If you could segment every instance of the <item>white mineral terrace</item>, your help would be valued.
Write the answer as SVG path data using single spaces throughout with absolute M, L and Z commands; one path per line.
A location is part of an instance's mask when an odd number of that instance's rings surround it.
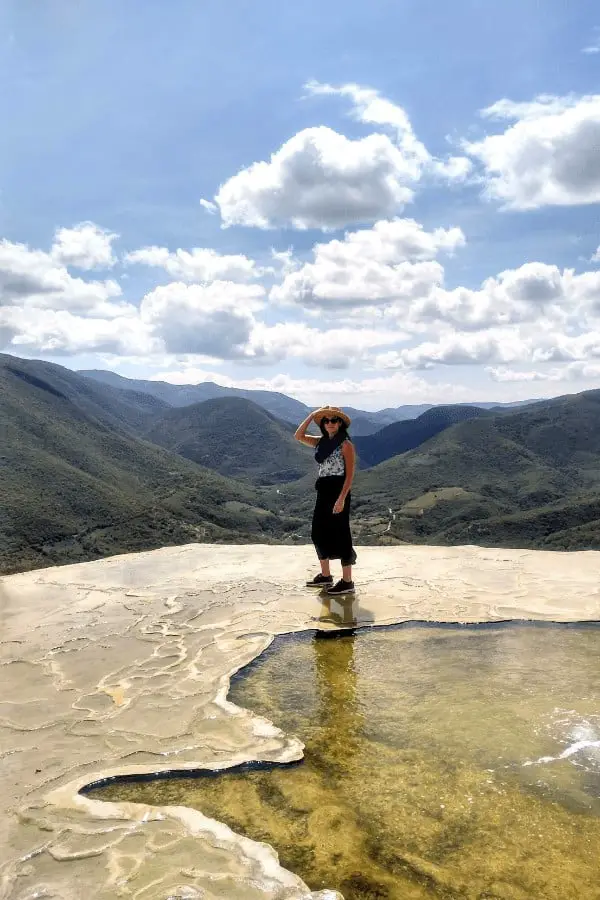
M 0 821 L 0 898 L 14 900 L 41 898 L 162 898 L 257 900 L 261 898 L 335 898 L 335 891 L 310 892 L 298 877 L 280 867 L 274 849 L 239 836 L 223 825 L 185 807 L 152 807 L 129 803 L 104 803 L 79 794 L 79 788 L 110 775 L 210 768 L 223 769 L 250 760 L 287 761 L 301 757 L 303 746 L 268 722 L 226 701 L 230 675 L 256 657 L 277 634 L 337 626 L 320 618 L 321 600 L 302 585 L 316 571 L 313 547 L 221 546 L 193 544 L 9 576 L 0 581 L 0 760 L 2 817 Z M 406 546 L 390 548 L 359 548 L 353 614 L 361 626 L 416 620 L 460 622 L 536 619 L 563 621 L 600 620 L 600 552 L 574 553 Z

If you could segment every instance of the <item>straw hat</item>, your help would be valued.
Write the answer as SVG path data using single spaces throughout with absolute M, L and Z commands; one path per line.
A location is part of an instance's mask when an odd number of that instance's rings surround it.
M 340 408 L 330 406 L 326 406 L 321 408 L 314 414 L 313 419 L 319 426 L 322 418 L 326 417 L 330 418 L 338 416 L 349 428 L 351 422 L 350 416 L 346 415 Z

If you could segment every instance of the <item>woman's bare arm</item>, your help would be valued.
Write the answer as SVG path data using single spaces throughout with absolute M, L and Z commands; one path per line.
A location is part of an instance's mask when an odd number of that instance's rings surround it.
M 346 439 L 342 445 L 342 451 L 345 462 L 345 468 L 346 472 L 344 482 L 340 496 L 340 499 L 344 502 L 347 495 L 350 491 L 355 471 L 356 463 L 356 455 L 354 447 L 350 440 Z
M 312 421 L 316 411 L 310 413 L 307 417 L 299 426 L 294 435 L 295 439 L 302 443 L 315 448 L 320 439 L 320 438 L 305 434 Z

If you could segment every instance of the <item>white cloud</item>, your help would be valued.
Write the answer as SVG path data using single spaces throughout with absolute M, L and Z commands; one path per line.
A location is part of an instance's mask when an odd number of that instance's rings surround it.
M 317 328 L 312 328 L 302 323 L 281 323 L 271 326 L 257 323 L 250 339 L 250 354 L 262 361 L 277 362 L 282 360 L 296 358 L 311 366 L 319 366 L 326 369 L 345 369 L 362 362 L 369 362 L 373 348 L 393 345 L 408 337 L 400 332 L 394 333 L 387 330 L 367 329 L 358 330 L 341 327 L 322 330 Z
M 373 366 L 377 369 L 430 369 L 438 365 L 462 366 L 519 363 L 547 364 L 552 363 L 585 363 L 600 359 L 600 331 L 591 329 L 578 334 L 565 334 L 559 331 L 542 328 L 535 321 L 526 326 L 516 325 L 473 332 L 448 331 L 434 341 L 425 341 L 413 347 L 392 350 L 377 354 L 373 358 Z
M 593 262 L 600 262 L 600 246 L 599 246 L 593 255 L 590 261 Z
M 293 358 L 325 368 L 344 368 L 354 361 L 366 360 L 372 347 L 388 346 L 403 335 L 370 329 L 354 330 L 338 327 L 330 332 L 301 323 L 264 324 L 255 317 L 265 306 L 264 287 L 258 284 L 243 284 L 218 279 L 198 284 L 175 282 L 156 287 L 143 298 L 139 307 L 111 299 L 121 291 L 116 283 L 89 282 L 71 277 L 65 268 L 57 265 L 49 253 L 6 242 L 0 245 L 0 280 L 3 304 L 0 308 L 0 332 L 5 348 L 58 355 L 92 352 L 127 356 L 163 354 L 268 363 Z M 210 251 L 172 254 L 162 248 L 146 248 L 131 255 L 134 261 L 158 264 L 173 272 L 184 272 L 190 277 L 212 277 L 224 271 L 242 278 L 255 274 L 253 261 L 241 256 L 222 257 Z M 283 270 L 291 271 L 297 264 L 290 251 L 273 256 Z
M 147 292 L 139 307 L 124 300 L 117 282 L 76 279 L 57 260 L 57 250 L 46 252 L 6 241 L 0 243 L 0 348 L 26 355 L 70 356 L 90 353 L 183 371 L 202 371 L 229 360 L 243 367 L 307 368 L 310 380 L 284 375 L 291 387 L 276 387 L 277 378 L 261 380 L 269 388 L 316 401 L 361 404 L 367 408 L 397 404 L 409 393 L 415 402 L 474 399 L 469 385 L 450 386 L 430 380 L 439 366 L 454 367 L 453 381 L 461 379 L 464 367 L 487 367 L 491 389 L 509 382 L 526 389 L 531 380 L 548 390 L 560 379 L 592 385 L 600 358 L 600 270 L 576 271 L 532 262 L 486 279 L 479 288 L 446 288 L 439 254 L 452 254 L 466 244 L 462 230 L 455 228 L 428 230 L 412 219 L 380 219 L 373 227 L 347 232 L 343 238 L 314 244 L 310 263 L 296 257 L 293 248 L 271 252 L 273 266 L 261 269 L 244 255 L 220 255 L 215 250 L 199 248 L 172 253 L 163 247 L 146 247 L 129 254 L 126 261 L 161 267 L 176 280 Z M 278 273 L 282 282 L 271 289 L 268 307 L 264 287 L 257 278 Z M 297 321 L 281 321 L 285 304 Z
M 457 227 L 448 229 L 438 228 L 431 232 L 425 231 L 422 225 L 412 219 L 402 219 L 398 219 L 378 221 L 372 228 L 346 233 L 343 240 L 334 240 L 324 244 L 317 244 L 315 256 L 335 260 L 341 259 L 349 263 L 358 256 L 367 258 L 382 264 L 391 265 L 406 261 L 431 260 L 440 252 L 452 253 L 466 244 L 463 232 Z
M 572 319 L 582 327 L 589 321 L 596 322 L 600 316 L 600 271 L 584 272 L 577 275 L 571 270 L 563 270 L 563 281 L 570 308 Z
M 450 290 L 436 289 L 423 299 L 415 303 L 411 311 L 411 317 L 422 321 L 441 322 L 463 331 L 478 331 L 493 327 L 535 322 L 538 330 L 566 323 L 569 318 L 579 314 L 582 303 L 587 297 L 588 305 L 592 303 L 596 286 L 588 283 L 588 276 L 594 277 L 595 273 L 585 273 L 577 277 L 572 270 L 559 271 L 558 267 L 539 263 L 528 263 L 515 270 L 507 270 L 494 277 L 486 279 L 479 290 L 460 287 Z
M 344 239 L 317 244 L 313 249 L 314 260 L 289 273 L 270 292 L 271 301 L 282 306 L 293 305 L 322 316 L 332 315 L 345 324 L 397 327 L 414 334 L 430 331 L 486 332 L 490 329 L 516 325 L 534 326 L 538 335 L 561 328 L 580 330 L 600 317 L 600 272 L 576 273 L 572 270 L 537 262 L 527 263 L 517 269 L 504 271 L 484 281 L 480 288 L 444 288 L 444 268 L 432 257 L 443 251 L 450 253 L 465 243 L 460 229 L 425 231 L 414 220 L 398 220 L 379 222 L 372 228 L 346 234 Z
M 191 282 L 232 281 L 246 282 L 257 278 L 264 274 L 263 270 L 256 266 L 255 261 L 243 255 L 222 255 L 211 248 L 194 248 L 189 251 L 181 249 L 171 252 L 166 247 L 150 246 L 128 253 L 125 257 L 125 262 L 163 268 L 171 277 Z
M 445 160 L 433 160 L 431 164 L 432 173 L 442 179 L 450 181 L 463 182 L 471 175 L 473 167 L 472 161 L 465 157 L 452 156 Z
M 427 369 L 439 364 L 448 365 L 479 365 L 484 363 L 520 361 L 531 357 L 531 345 L 514 329 L 500 329 L 482 333 L 462 334 L 453 332 L 442 336 L 437 342 L 427 341 L 415 347 L 379 355 L 374 360 L 375 368 L 383 368 Z
M 533 363 L 584 361 L 590 359 L 600 359 L 600 331 L 591 329 L 576 335 L 569 335 L 558 332 L 536 335 L 535 344 L 532 355 Z
M 236 174 L 220 187 L 215 199 L 219 207 L 224 225 L 246 225 L 266 229 L 289 224 L 298 229 L 318 228 L 335 229 L 354 223 L 369 223 L 398 211 L 413 198 L 414 166 L 385 134 L 372 134 L 358 140 L 351 140 L 327 127 L 321 126 L 303 130 L 290 139 L 266 162 L 258 162 Z
M 277 251 L 272 248 L 271 251 L 271 255 L 274 263 L 278 267 L 281 274 L 286 275 L 300 267 L 301 263 L 295 258 L 293 249 L 291 247 L 284 251 Z
M 59 259 L 82 268 L 90 268 L 94 265 L 108 265 L 111 260 L 111 236 L 91 225 L 57 231 L 55 241 L 50 252 L 30 248 L 24 244 L 0 241 L 0 349 L 64 355 L 99 350 L 122 353 L 129 350 L 137 353 L 148 352 L 153 343 L 140 327 L 137 307 L 121 299 L 121 289 L 116 281 L 88 281 L 71 275 Z
M 227 359 L 243 358 L 248 352 L 248 345 L 255 323 L 254 312 L 262 307 L 263 289 L 257 285 L 242 285 L 229 282 L 214 282 L 208 285 L 200 285 L 175 282 L 156 288 L 144 297 L 140 306 L 140 318 L 154 335 L 162 340 L 166 351 L 173 353 L 199 354 Z
M 592 39 L 591 43 L 582 48 L 582 53 L 591 55 L 600 53 L 600 27 L 593 28 L 594 35 Z
M 496 368 L 492 367 L 485 369 L 493 381 L 504 383 L 525 382 L 556 382 L 579 381 L 583 379 L 600 379 L 600 363 L 590 363 L 583 361 L 569 363 L 565 366 L 542 370 L 513 370 L 502 367 Z
M 461 143 L 466 155 L 435 158 L 415 135 L 406 110 L 370 89 L 351 83 L 337 87 L 312 81 L 305 85 L 309 94 L 338 96 L 350 100 L 353 118 L 378 130 L 362 138 L 350 139 L 324 126 L 308 128 L 291 137 L 268 161 L 257 162 L 239 172 L 221 186 L 215 198 L 224 226 L 239 224 L 267 229 L 287 225 L 300 229 L 315 228 L 330 230 L 357 224 L 365 225 L 397 214 L 413 199 L 416 186 L 426 178 L 463 182 L 471 177 L 474 159 L 482 165 L 487 196 L 503 201 L 508 208 L 529 209 L 547 205 L 589 204 L 600 201 L 600 95 L 558 97 L 544 94 L 528 102 L 498 101 L 481 112 L 489 120 L 512 121 L 501 133 Z
M 315 228 L 332 230 L 358 224 L 368 224 L 397 214 L 414 198 L 414 188 L 425 174 L 448 180 L 465 180 L 472 166 L 466 157 L 451 157 L 447 160 L 436 160 L 414 133 L 407 113 L 399 106 L 380 96 L 377 91 L 351 83 L 337 87 L 312 81 L 305 86 L 310 95 L 324 94 L 345 97 L 351 100 L 354 117 L 364 124 L 379 127 L 390 134 L 376 131 L 362 138 L 351 139 L 325 126 L 307 128 L 297 133 L 272 154 L 269 161 L 259 161 L 243 169 L 220 186 L 213 202 L 205 200 L 201 201 L 206 208 L 218 205 L 224 226 L 243 225 L 265 229 L 290 225 L 297 229 Z
M 130 354 L 140 357 L 152 355 L 161 349 L 161 345 L 140 322 L 138 316 L 128 315 L 110 319 L 78 316 L 66 310 L 19 308 L 21 307 L 0 307 L 0 348 L 14 353 L 49 354 L 56 356 L 72 356 L 79 353 L 111 353 L 119 355 Z
M 494 381 L 499 382 L 522 382 L 543 381 L 547 380 L 547 374 L 543 374 L 535 371 L 513 370 L 502 367 L 486 367 L 485 370 Z
M 200 199 L 200 204 L 205 210 L 211 214 L 215 214 L 218 210 L 218 208 L 215 203 L 212 202 L 205 199 Z
M 112 244 L 118 235 L 107 231 L 90 222 L 83 222 L 72 228 L 63 228 L 57 229 L 50 255 L 53 261 L 60 266 L 70 266 L 86 270 L 97 268 L 109 268 L 115 265 L 117 260 L 113 253 Z
M 395 133 L 396 143 L 402 153 L 414 181 L 418 180 L 424 167 L 428 164 L 431 158 L 425 146 L 416 138 L 408 116 L 404 109 L 383 97 L 375 90 L 351 83 L 337 87 L 327 84 L 317 82 L 313 80 L 304 86 L 311 95 L 331 95 L 349 98 L 353 105 L 353 115 L 363 123 L 391 128 Z
M 414 182 L 418 182 L 425 172 L 450 180 L 464 181 L 472 167 L 471 161 L 464 157 L 451 157 L 446 160 L 437 159 L 432 156 L 422 142 L 418 140 L 414 132 L 408 115 L 404 109 L 381 95 L 376 90 L 351 83 L 337 87 L 312 80 L 304 86 L 311 95 L 329 95 L 349 98 L 352 104 L 352 115 L 361 123 L 389 128 L 394 132 L 395 142 L 401 151 L 406 161 L 410 163 Z
M 434 286 L 443 283 L 443 268 L 432 258 L 440 251 L 451 253 L 466 242 L 459 228 L 443 229 L 427 232 L 413 219 L 395 219 L 377 222 L 373 228 L 347 233 L 343 239 L 317 244 L 313 248 L 314 262 L 306 264 L 286 276 L 281 284 L 271 289 L 270 297 L 273 302 L 332 310 L 341 307 L 383 305 L 429 295 Z
M 548 205 L 570 205 L 600 202 L 600 95 L 558 97 L 542 95 L 530 102 L 517 103 L 504 99 L 485 109 L 482 114 L 488 118 L 515 121 L 504 132 L 486 137 L 478 142 L 464 142 L 464 150 L 483 164 L 487 180 L 486 192 L 490 197 L 502 200 L 509 208 L 530 209 Z
M 30 249 L 27 245 L 3 240 L 0 243 L 0 306 L 33 307 L 43 309 L 67 309 L 82 315 L 101 315 L 106 317 L 120 315 L 129 308 L 129 304 L 115 304 L 112 299 L 121 296 L 121 289 L 116 281 L 87 281 L 72 276 L 63 265 L 57 263 L 52 253 Z

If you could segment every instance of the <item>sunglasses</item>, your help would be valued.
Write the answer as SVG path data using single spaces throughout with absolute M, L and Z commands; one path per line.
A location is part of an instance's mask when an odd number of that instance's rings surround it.
M 329 424 L 341 424 L 342 420 L 338 417 L 328 418 L 326 418 L 325 417 L 321 420 L 324 425 Z

